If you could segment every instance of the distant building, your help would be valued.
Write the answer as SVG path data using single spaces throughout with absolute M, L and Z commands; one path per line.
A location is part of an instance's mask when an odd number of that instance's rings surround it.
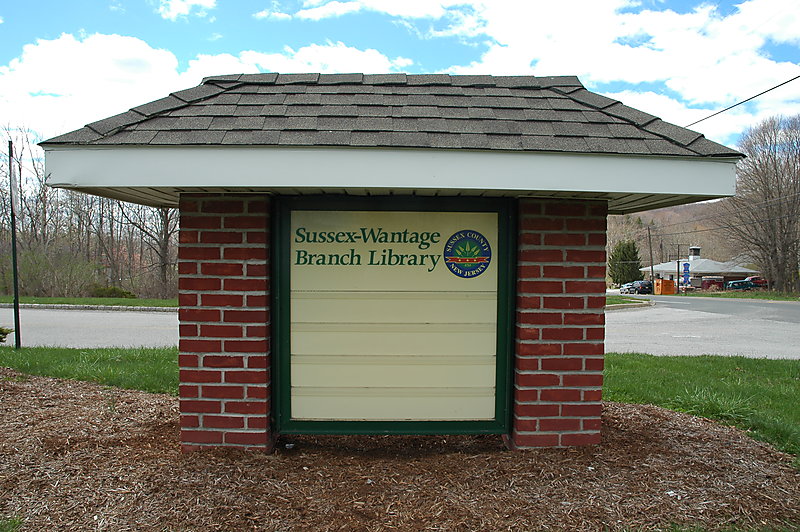
M 749 276 L 758 275 L 758 271 L 743 267 L 733 262 L 721 262 L 700 257 L 700 247 L 689 247 L 689 256 L 676 261 L 671 261 L 653 265 L 652 271 L 656 278 L 674 280 L 679 277 L 682 285 L 683 279 L 684 263 L 689 263 L 690 285 L 697 287 L 701 287 L 703 277 L 719 277 L 722 282 L 744 279 Z M 651 272 L 651 266 L 639 268 L 647 278 Z

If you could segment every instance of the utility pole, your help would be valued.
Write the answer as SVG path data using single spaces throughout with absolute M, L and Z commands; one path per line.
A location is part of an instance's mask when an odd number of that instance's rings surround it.
M 11 140 L 8 141 L 8 153 L 10 192 L 11 207 L 10 214 L 12 237 L 12 266 L 13 288 L 14 293 L 13 302 L 14 327 L 15 337 L 15 349 L 21 349 L 21 343 L 19 305 L 18 273 L 17 256 L 16 233 L 16 211 L 18 207 L 18 187 L 14 169 L 13 148 L 13 144 Z
M 652 242 L 650 226 L 648 224 L 647 229 L 648 237 L 648 241 L 650 256 L 650 260 L 651 264 L 650 268 L 651 272 L 651 282 L 655 284 L 654 267 L 654 260 Z M 655 289 L 653 287 L 653 292 Z

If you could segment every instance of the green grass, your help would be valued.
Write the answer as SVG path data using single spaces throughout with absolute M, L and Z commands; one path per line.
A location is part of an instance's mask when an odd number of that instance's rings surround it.
M 688 292 L 676 297 L 685 297 L 683 296 L 698 297 L 730 298 L 745 299 L 770 300 L 777 301 L 791 301 L 800 302 L 800 294 L 795 293 L 779 292 L 764 290 L 753 290 L 749 291 L 733 291 L 711 292 Z
M 21 304 L 53 304 L 76 305 L 101 305 L 124 306 L 176 307 L 178 306 L 177 298 L 173 299 L 138 299 L 116 298 L 82 297 L 72 297 L 68 298 L 54 297 L 41 297 L 23 296 L 19 298 Z M 13 296 L 0 295 L 0 303 L 13 303 Z
M 178 386 L 177 348 L 118 348 L 86 349 L 43 347 L 24 348 L 17 350 L 7 346 L 0 346 L 0 366 L 13 368 L 24 373 L 44 376 L 89 381 L 116 387 L 177 395 Z
M 14 532 L 19 531 L 23 523 L 22 519 L 16 518 L 6 518 L 0 517 L 0 532 Z
M 644 303 L 645 301 L 641 299 L 630 298 L 625 296 L 611 295 L 606 296 L 606 306 L 613 305 L 631 303 Z
M 800 466 L 800 360 L 776 360 L 713 356 L 685 357 L 664 357 L 633 353 L 620 354 L 614 353 L 606 355 L 604 398 L 613 401 L 656 405 L 712 419 L 741 428 L 757 439 L 771 443 L 777 448 L 797 456 L 795 463 Z

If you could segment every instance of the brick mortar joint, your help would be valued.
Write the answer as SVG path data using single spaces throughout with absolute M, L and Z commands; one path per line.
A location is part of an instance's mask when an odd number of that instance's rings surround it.
M 561 215 L 555 214 L 533 213 L 522 211 L 519 211 L 519 221 L 532 220 L 559 221 L 603 221 L 607 220 L 607 215 L 605 216 L 596 214 L 576 215 Z
M 251 305 L 243 306 L 217 306 L 204 305 L 197 307 L 182 307 L 185 308 L 200 308 L 204 310 L 233 310 L 260 311 L 268 310 L 271 307 L 259 306 L 249 306 Z M 230 295 L 226 293 L 224 294 L 203 294 L 206 295 Z M 232 295 L 241 295 L 239 294 L 229 294 Z M 248 295 L 254 295 L 253 293 Z
M 569 406 L 591 406 L 593 403 L 590 401 L 551 402 L 534 401 L 528 401 L 524 402 L 518 402 L 515 404 L 522 406 L 558 406 L 562 405 Z M 527 390 L 530 391 L 538 391 L 536 390 Z M 517 412 L 514 410 L 515 416 Z
M 599 324 L 588 325 L 584 324 L 535 324 L 539 326 L 532 328 L 543 329 L 566 329 L 570 330 L 581 329 L 593 329 L 604 328 L 604 324 L 597 323 Z M 525 342 L 534 343 L 542 341 L 543 340 L 536 340 L 530 339 Z M 577 339 L 566 342 L 569 343 L 582 341 Z M 565 343 L 563 340 L 559 343 Z M 532 311 L 531 314 L 535 314 Z
M 607 262 L 592 262 L 588 261 L 584 262 L 564 261 L 543 262 L 519 260 L 517 262 L 517 266 L 541 266 L 545 267 L 549 266 L 566 267 L 598 267 L 603 266 L 604 268 Z
M 603 371 L 602 369 L 555 369 L 551 370 L 547 369 L 533 370 L 528 369 L 526 370 L 516 370 L 515 375 L 543 375 L 566 376 L 585 376 L 589 375 L 593 376 L 602 375 Z M 545 357 L 545 359 L 556 360 L 561 360 L 562 357 Z M 570 359 L 584 359 L 584 357 L 564 357 Z M 538 385 L 541 386 L 548 386 L 546 385 Z M 576 386 L 579 387 L 586 387 L 584 386 Z
M 569 234 L 578 234 L 582 235 L 587 234 L 607 234 L 607 230 L 597 229 L 565 229 L 567 228 L 559 229 L 529 229 L 520 227 L 518 231 L 519 234 L 532 235 L 538 234 L 545 235 L 555 234 L 560 235 L 566 232 Z M 590 219 L 584 218 L 577 218 L 572 220 L 590 221 Z M 553 218 L 543 216 L 538 219 L 545 220 L 550 220 Z
M 222 336 L 216 336 L 204 335 L 202 336 L 196 336 L 180 337 L 189 340 L 191 340 L 200 338 L 204 339 L 215 340 L 244 340 L 261 341 L 266 340 L 270 338 L 269 336 L 261 335 L 244 335 L 240 337 Z
M 524 435 L 565 435 L 569 434 L 584 435 L 592 435 L 600 433 L 600 429 L 569 429 L 558 431 L 550 431 L 539 430 L 535 431 L 519 430 L 515 429 L 515 433 L 521 436 Z M 547 447 L 551 448 L 570 448 L 573 446 L 567 445 L 555 445 Z M 520 448 L 526 448 L 526 446 L 516 445 Z M 530 448 L 538 448 L 535 446 L 527 446 Z
M 219 277 L 198 276 L 194 274 L 191 276 L 185 275 L 184 278 L 201 280 L 210 279 L 233 280 L 240 281 L 244 280 L 251 281 L 259 281 L 264 282 L 268 286 L 269 278 L 243 277 L 234 278 L 230 277 L 218 278 Z M 178 292 L 179 294 L 184 293 L 188 294 L 213 292 L 212 293 L 226 292 L 224 293 L 230 292 L 234 293 L 239 292 L 247 292 L 247 290 L 233 290 L 221 288 L 204 290 L 180 288 Z M 254 290 L 258 292 L 262 290 Z M 268 293 L 265 289 L 264 293 Z
M 192 431 L 213 432 L 238 433 L 246 432 L 249 433 L 258 433 L 269 432 L 270 428 L 248 428 L 244 427 L 238 428 L 224 427 L 213 427 L 197 426 L 199 427 L 182 428 L 182 430 Z M 220 443 L 215 445 L 234 445 L 232 444 Z M 253 444 L 245 444 L 249 446 Z
M 586 292 L 574 293 L 570 292 L 554 293 L 530 292 L 520 292 L 516 295 L 526 297 L 546 297 L 563 299 L 565 298 L 588 297 L 604 297 L 604 294 L 599 292 L 595 293 Z M 519 309 L 527 309 L 530 307 L 516 307 Z M 582 309 L 574 309 L 578 311 Z M 556 309 L 548 309 L 551 310 L 558 310 Z
M 596 415 L 576 416 L 565 416 L 561 415 L 547 416 L 536 416 L 532 417 L 528 416 L 514 416 L 514 420 L 525 421 L 554 420 L 576 420 L 580 421 L 587 420 L 595 420 L 600 418 L 600 414 Z M 575 429 L 567 429 L 568 432 L 575 432 Z M 577 429 L 580 430 L 593 430 L 591 429 Z
M 179 295 L 195 295 L 199 296 L 208 295 L 213 295 L 217 296 L 222 295 L 240 296 L 244 297 L 251 296 L 268 296 L 269 293 L 259 290 L 245 291 L 237 290 L 235 291 L 221 290 L 215 291 L 210 290 L 206 291 L 179 292 Z M 200 305 L 191 305 L 184 307 L 188 308 L 196 308 Z M 200 308 L 211 308 L 204 305 Z M 268 307 L 254 307 L 263 309 Z M 247 307 L 240 307 L 243 308 L 250 308 L 249 304 Z
M 550 282 L 605 282 L 605 279 L 600 277 L 552 277 L 542 276 L 534 277 L 522 276 L 518 276 L 517 280 L 543 281 Z M 585 267 L 583 266 L 576 266 L 579 267 Z
M 186 320 L 181 321 L 182 324 L 203 325 L 223 325 L 236 326 L 247 327 L 271 325 L 269 321 L 265 322 L 233 322 L 211 321 L 204 320 L 202 321 Z M 187 307 L 188 310 L 194 309 L 196 307 Z
M 217 243 L 211 242 L 207 243 L 201 242 L 193 242 L 189 243 L 181 243 L 180 246 L 185 249 L 215 249 L 219 248 L 224 249 L 264 249 L 265 247 L 264 243 L 260 243 L 240 242 L 241 243 L 229 242 Z
M 583 245 L 577 244 L 567 245 L 519 244 L 518 247 L 519 250 L 543 250 L 547 251 L 558 250 L 569 252 L 570 251 L 604 251 L 606 250 L 605 246 L 598 245 L 594 244 L 590 245 Z
M 540 313 L 575 315 L 600 315 L 604 313 L 604 308 L 587 308 L 565 309 L 532 308 L 530 307 L 516 307 L 517 312 L 529 314 Z M 526 297 L 547 297 L 537 294 L 523 296 Z M 587 297 L 599 297 L 591 295 Z
M 517 405 L 524 406 L 540 406 L 544 407 L 565 405 L 566 406 L 592 406 L 592 403 L 588 402 L 574 403 L 552 403 L 530 402 L 518 402 Z M 543 417 L 556 418 L 561 417 L 560 414 L 553 416 L 541 416 Z M 596 419 L 602 416 L 583 416 L 586 417 L 592 418 Z M 516 411 L 513 412 L 515 419 L 517 416 Z
M 180 259 L 179 262 L 195 264 L 234 264 L 256 266 L 264 266 L 269 265 L 269 260 L 261 259 L 239 259 L 231 258 L 227 259 L 223 258 L 214 258 L 212 259 L 206 258 L 200 259 Z M 219 276 L 224 277 L 228 277 L 228 275 L 218 274 L 193 274 L 196 275 L 202 275 L 208 277 L 214 277 Z M 219 249 L 216 247 L 212 247 L 211 249 Z
M 194 289 L 180 288 L 178 292 L 180 294 L 222 293 L 259 292 L 269 293 L 267 289 L 269 287 L 268 278 L 258 278 L 246 277 L 244 278 L 224 278 L 220 280 L 249 281 L 256 281 L 261 282 L 265 285 L 263 289 L 247 290 L 239 290 L 227 289 L 220 287 L 221 288 L 205 289 Z M 188 278 L 200 280 L 209 279 L 208 277 L 186 277 Z

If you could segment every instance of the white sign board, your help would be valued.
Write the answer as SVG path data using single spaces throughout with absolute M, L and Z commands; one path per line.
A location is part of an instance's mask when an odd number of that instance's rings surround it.
M 487 212 L 312 211 L 292 210 L 290 231 L 291 325 L 291 418 L 298 420 L 493 420 L 495 413 L 496 332 L 498 260 L 492 255 L 498 244 L 498 213 Z

